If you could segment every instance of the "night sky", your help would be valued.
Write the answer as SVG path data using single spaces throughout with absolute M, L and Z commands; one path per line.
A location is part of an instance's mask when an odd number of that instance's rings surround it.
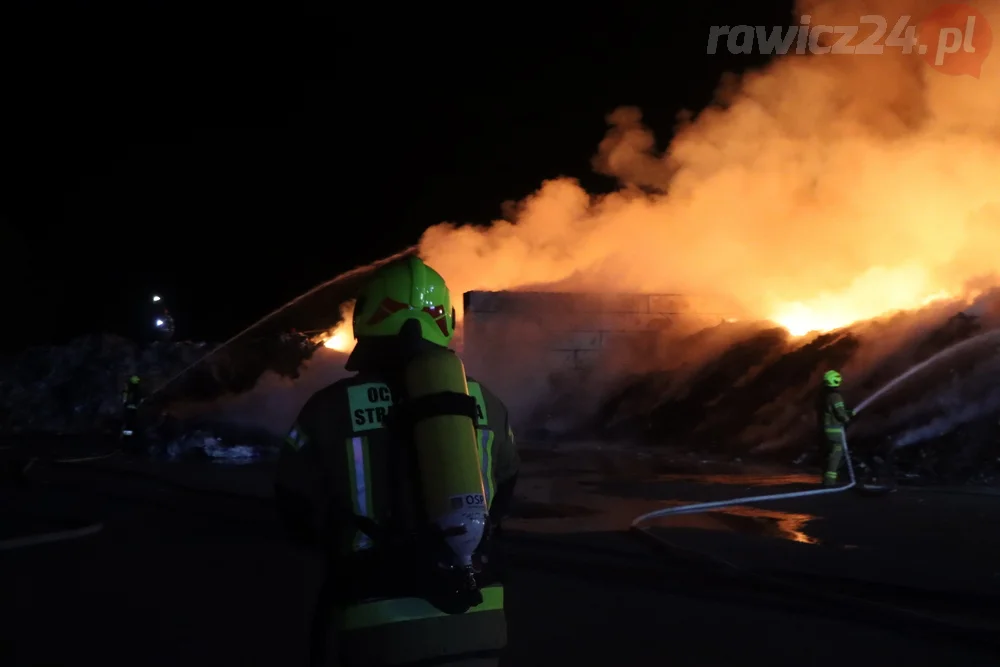
M 483 223 L 499 216 L 501 202 L 529 195 L 546 177 L 577 176 L 590 191 L 607 191 L 615 184 L 591 173 L 589 161 L 606 130 L 605 115 L 620 105 L 636 105 L 665 145 L 680 111 L 707 105 L 722 73 L 762 65 L 763 57 L 705 53 L 709 25 L 787 25 L 793 14 L 789 3 L 761 3 L 753 10 L 720 2 L 612 5 L 579 3 L 520 11 L 503 5 L 469 5 L 460 13 L 373 4 L 338 12 L 288 5 L 284 15 L 208 14 L 191 3 L 139 2 L 129 14 L 98 15 L 83 2 L 26 10 L 8 24 L 2 48 L 5 64 L 4 196 L 0 201 L 5 352 L 101 330 L 136 335 L 142 307 L 153 290 L 166 296 L 177 321 L 178 338 L 221 340 L 321 281 L 415 243 L 424 228 L 444 220 Z

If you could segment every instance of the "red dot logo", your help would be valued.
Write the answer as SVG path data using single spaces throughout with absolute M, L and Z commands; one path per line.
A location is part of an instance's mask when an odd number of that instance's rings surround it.
M 989 22 L 983 14 L 968 5 L 962 4 L 947 4 L 939 7 L 919 22 L 917 33 L 917 49 L 929 66 L 944 74 L 956 76 L 968 75 L 978 79 L 984 62 L 989 55 L 992 44 L 992 32 Z

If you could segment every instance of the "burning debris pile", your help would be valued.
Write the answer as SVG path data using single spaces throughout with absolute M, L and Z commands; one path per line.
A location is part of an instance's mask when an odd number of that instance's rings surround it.
M 726 321 L 694 331 L 677 326 L 652 330 L 656 344 L 622 374 L 621 357 L 574 371 L 574 382 L 564 383 L 562 391 L 528 391 L 546 372 L 530 350 L 521 349 L 520 357 L 505 355 L 503 391 L 514 405 L 530 394 L 532 402 L 514 423 L 529 437 L 540 415 L 550 415 L 569 405 L 558 417 L 570 425 L 564 435 L 634 441 L 732 457 L 779 457 L 788 461 L 814 446 L 816 425 L 813 405 L 823 371 L 833 367 L 844 372 L 847 402 L 855 405 L 919 363 L 931 360 L 924 368 L 864 409 L 849 432 L 853 452 L 893 451 L 901 469 L 941 483 L 992 482 L 1000 473 L 1000 389 L 993 379 L 1000 367 L 1000 293 L 994 290 L 971 304 L 941 301 L 921 309 L 861 322 L 832 332 L 797 337 L 773 323 Z M 0 366 L 0 395 L 4 432 L 76 433 L 115 428 L 120 412 L 120 391 L 128 375 L 139 374 L 151 390 L 187 369 L 182 379 L 147 403 L 144 420 L 152 440 L 171 458 L 182 458 L 197 450 L 214 459 L 211 449 L 235 444 L 270 449 L 310 394 L 343 375 L 344 354 L 320 347 L 319 341 L 286 335 L 266 340 L 250 335 L 218 349 L 203 343 L 157 343 L 143 347 L 113 336 L 88 336 L 63 347 L 32 349 Z M 465 351 L 471 362 L 497 348 L 489 339 Z M 525 343 L 505 328 L 496 335 Z
M 711 106 L 668 121 L 674 137 L 666 147 L 638 108 L 614 109 L 592 163 L 597 172 L 619 184 L 601 193 L 587 192 L 576 179 L 561 177 L 547 181 L 489 225 L 443 223 L 427 229 L 414 250 L 446 278 L 453 294 L 515 291 L 701 295 L 728 301 L 713 326 L 683 333 L 650 306 L 632 320 L 643 352 L 609 361 L 583 375 L 570 368 L 555 382 L 535 341 L 550 331 L 535 325 L 553 309 L 513 324 L 498 315 L 506 334 L 464 354 L 470 371 L 504 397 L 524 425 L 560 421 L 559 430 L 596 429 L 607 437 L 640 437 L 655 443 L 739 453 L 793 455 L 813 439 L 812 397 L 823 369 L 832 365 L 844 372 L 846 398 L 854 404 L 925 358 L 999 327 L 995 249 L 1000 238 L 1000 147 L 997 58 L 987 60 L 977 78 L 947 76 L 899 50 L 874 57 L 783 56 L 743 77 L 725 77 Z M 849 433 L 855 447 L 892 444 L 902 465 L 959 480 L 996 468 L 995 350 L 986 341 L 945 356 L 864 411 Z M 311 381 L 296 380 L 296 401 L 260 393 L 266 368 L 293 378 L 314 350 L 268 343 L 292 327 L 327 333 L 309 341 L 345 353 L 351 346 L 340 309 L 374 265 L 330 280 L 273 312 L 160 393 L 160 401 L 240 404 L 242 414 L 289 413 L 308 386 L 330 377 L 320 364 L 309 364 Z M 170 376 L 176 363 L 155 358 L 137 366 L 138 350 L 110 352 L 99 344 L 76 344 L 79 349 L 35 351 L 0 370 L 4 428 L 77 428 L 108 412 L 126 372 Z M 922 0 L 796 4 L 817 25 L 849 25 L 858 16 L 876 13 L 893 23 L 933 8 Z M 588 323 L 560 354 L 582 360 L 618 330 Z M 1000 2 L 977 4 L 981 25 L 1000 20 Z M 927 35 L 945 27 L 930 21 Z M 648 337 L 654 318 L 660 331 Z
M 917 364 L 932 359 L 928 365 L 861 411 L 849 432 L 849 441 L 858 455 L 892 451 L 901 470 L 942 483 L 1000 480 L 1000 390 L 994 379 L 1000 367 L 1000 323 L 996 315 L 1000 306 L 1000 294 L 991 292 L 963 311 L 947 303 L 864 322 L 829 333 L 795 338 L 782 328 L 727 322 L 675 341 L 676 364 L 633 377 L 607 399 L 591 426 L 606 437 L 638 438 L 654 444 L 737 455 L 779 456 L 788 460 L 816 446 L 815 398 L 825 369 L 841 369 L 845 376 L 844 394 L 849 404 L 856 405 Z M 705 347 L 720 348 L 719 341 L 728 341 L 705 362 L 685 363 L 683 359 L 704 358 Z
M 640 434 L 656 442 L 762 453 L 788 451 L 810 439 L 811 395 L 826 364 L 842 366 L 848 400 L 858 401 L 884 382 L 976 329 L 986 332 L 998 325 L 987 313 L 969 312 L 946 324 L 970 299 L 999 284 L 995 249 L 1000 238 L 1000 114 L 1000 59 L 981 48 L 974 76 L 962 76 L 896 49 L 874 57 L 835 58 L 814 53 L 775 57 L 766 67 L 721 79 L 714 102 L 701 111 L 644 119 L 640 108 L 619 107 L 606 117 L 610 126 L 591 162 L 597 172 L 618 182 L 610 191 L 590 192 L 567 176 L 548 180 L 523 200 L 503 207 L 503 218 L 487 226 L 445 223 L 429 229 L 420 240 L 420 255 L 440 271 L 456 292 L 521 290 L 723 295 L 739 306 L 724 315 L 742 320 L 670 340 L 675 359 L 650 356 L 646 363 L 613 370 L 636 375 L 605 400 L 598 421 L 607 434 Z M 951 374 L 951 356 L 872 406 L 850 431 L 854 442 L 893 439 L 902 460 L 924 450 L 926 460 L 949 432 L 988 446 L 994 403 L 988 378 L 993 355 L 980 348 L 978 363 Z M 858 16 L 877 14 L 892 24 L 918 17 L 925 48 L 953 25 L 1000 25 L 1000 1 L 942 6 L 922 0 L 846 0 L 837 3 L 795 2 L 797 16 L 809 15 L 813 25 L 852 25 Z M 607 397 L 594 374 L 561 384 Z M 586 416 L 593 407 L 566 401 L 565 408 Z M 667 146 L 655 130 L 673 133 Z M 527 362 L 518 377 L 534 378 Z M 536 392 L 551 391 L 543 380 Z

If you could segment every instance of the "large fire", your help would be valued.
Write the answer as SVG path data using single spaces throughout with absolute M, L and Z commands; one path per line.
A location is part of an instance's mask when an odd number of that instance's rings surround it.
M 887 46 L 881 55 L 798 55 L 776 58 L 768 68 L 722 83 L 718 103 L 683 124 L 662 154 L 637 109 L 620 108 L 608 116 L 610 128 L 593 161 L 598 172 L 618 178 L 621 188 L 607 195 L 590 195 L 572 178 L 554 178 L 489 226 L 441 224 L 427 230 L 420 242 L 420 254 L 444 275 L 454 291 L 515 289 L 524 286 L 628 292 L 674 292 L 722 296 L 739 306 L 730 316 L 775 321 L 796 335 L 827 331 L 898 310 L 915 309 L 937 299 L 967 297 L 970 285 L 996 285 L 1000 224 L 1000 57 L 986 57 L 980 78 L 950 75 Z M 902 14 L 919 17 L 938 5 L 917 0 L 849 0 L 843 3 L 799 2 L 798 14 L 810 14 L 813 25 L 857 25 L 860 15 L 880 14 L 891 27 Z M 336 349 L 349 349 L 354 340 L 339 330 L 325 344 Z M 999 1 L 975 5 L 1000 27 Z

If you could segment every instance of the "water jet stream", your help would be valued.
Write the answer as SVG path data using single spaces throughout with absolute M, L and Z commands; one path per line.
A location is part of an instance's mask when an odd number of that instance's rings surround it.
M 992 330 L 972 337 L 948 347 L 909 369 L 880 388 L 864 400 L 853 410 L 856 414 L 883 395 L 907 379 L 936 362 L 948 357 L 960 350 L 986 340 L 1000 337 L 1000 330 Z
M 221 350 L 240 338 L 248 332 L 310 296 L 330 286 L 373 270 L 383 265 L 417 252 L 417 247 L 413 246 L 393 255 L 377 261 L 371 264 L 352 269 L 318 285 L 273 311 L 244 329 L 194 362 L 184 368 L 168 379 L 151 392 L 147 400 L 157 394 L 177 380 L 197 365 L 207 360 Z

